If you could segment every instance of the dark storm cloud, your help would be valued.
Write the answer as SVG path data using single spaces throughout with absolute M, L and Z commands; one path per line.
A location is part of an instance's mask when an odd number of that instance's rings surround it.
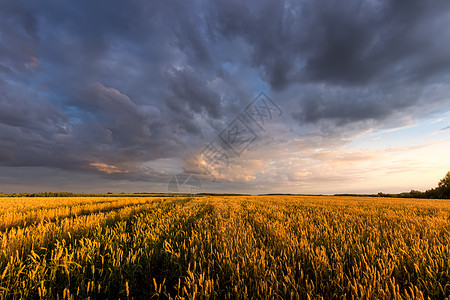
M 182 142 L 170 129 L 173 124 L 169 115 L 160 115 L 165 110 L 159 88 L 164 85 L 162 70 L 168 66 L 178 54 L 173 40 L 175 27 L 184 28 L 166 20 L 176 20 L 175 12 L 168 6 L 156 3 L 130 3 L 126 5 L 109 1 L 92 2 L 87 1 L 76 3 L 33 3 L 19 2 L 2 4 L 2 48 L 0 48 L 2 67 L 12 75 L 2 73 L 6 81 L 13 81 L 17 93 L 31 82 L 35 89 L 18 100 L 13 93 L 2 95 L 0 122 L 5 128 L 2 132 L 4 155 L 3 165 L 39 165 L 66 168 L 89 169 L 92 164 L 99 162 L 113 165 L 127 161 L 145 161 L 167 156 L 173 156 L 181 151 Z M 179 122 L 190 121 L 188 114 L 175 117 Z M 208 108 L 217 117 L 219 110 Z M 43 98 L 48 98 L 51 102 L 44 106 Z M 57 132 L 58 126 L 66 130 L 62 133 Z M 34 56 L 38 63 L 32 65 Z M 41 97 L 32 97 L 33 92 Z
M 270 83 L 273 89 L 282 91 L 288 87 L 297 89 L 299 96 L 292 115 L 299 123 L 331 120 L 338 125 L 370 119 L 383 121 L 390 116 L 403 111 L 410 113 L 412 109 L 425 105 L 432 106 L 442 98 L 422 92 L 433 85 L 447 82 L 450 68 L 450 36 L 447 29 L 450 25 L 449 2 L 397 1 L 350 1 L 343 3 L 325 1 L 303 2 L 279 2 L 265 1 L 258 6 L 238 1 L 223 1 L 220 9 L 215 9 L 214 27 L 226 38 L 240 36 L 247 40 L 252 50 L 251 58 L 254 66 L 260 70 L 262 78 Z M 317 85 L 313 93 L 303 93 L 312 83 Z M 337 87 L 341 89 L 337 95 L 333 92 Z
M 411 85 L 400 87 L 393 87 L 388 83 L 381 82 L 373 85 L 357 86 L 346 87 L 335 85 L 326 85 L 322 84 L 305 85 L 304 87 L 294 99 L 303 99 L 292 106 L 296 107 L 292 114 L 293 118 L 301 124 L 316 123 L 324 121 L 332 122 L 337 129 L 341 126 L 357 122 L 371 121 L 396 126 L 400 125 L 394 118 L 417 116 L 435 112 L 446 100 L 445 93 L 439 92 L 431 85 L 431 89 L 426 85 Z
M 225 37 L 241 36 L 247 40 L 252 47 L 252 60 L 275 89 L 280 89 L 293 82 L 314 81 L 341 84 L 360 85 L 385 77 L 395 78 L 399 75 L 409 77 L 404 79 L 425 79 L 442 71 L 447 71 L 450 63 L 450 55 L 446 48 L 450 42 L 449 35 L 446 29 L 449 23 L 448 10 L 450 3 L 443 1 L 430 2 L 418 1 L 350 1 L 343 3 L 325 1 L 301 2 L 258 1 L 254 3 L 235 1 L 221 1 L 219 5 L 214 5 L 211 19 L 215 29 Z
M 407 81 L 426 80 L 430 77 L 448 69 L 450 62 L 450 54 L 441 48 L 444 45 L 449 45 L 450 41 L 445 29 L 449 23 L 447 12 L 450 6 L 448 2 L 438 1 L 434 3 L 421 1 L 393 1 L 384 3 L 379 8 L 372 7 L 368 4 L 356 3 L 352 6 L 339 7 L 336 3 L 326 5 L 322 9 L 320 21 L 312 25 L 317 28 L 318 41 L 312 55 L 308 58 L 306 68 L 312 79 L 347 84 L 363 84 L 374 81 L 394 80 L 400 78 Z M 436 35 L 444 38 L 439 40 Z
M 284 125 L 329 124 L 318 132 L 327 138 L 349 124 L 356 132 L 377 123 L 390 123 L 400 113 L 413 117 L 440 107 L 445 99 L 450 63 L 450 19 L 448 2 L 398 1 L 349 1 L 342 3 L 323 1 L 177 1 L 84 1 L 3 1 L 0 6 L 0 164 L 6 166 L 40 166 L 103 172 L 107 176 L 137 178 L 141 175 L 159 176 L 157 171 L 149 169 L 141 171 L 140 164 L 162 158 L 182 158 L 188 150 L 210 140 L 232 120 L 261 88 L 267 86 L 285 112 Z M 294 138 L 297 132 L 286 133 L 285 139 Z
M 204 113 L 215 120 L 222 117 L 221 105 L 220 100 L 220 95 L 215 92 L 206 86 L 205 80 L 201 80 L 194 72 L 185 69 L 179 70 L 172 69 L 168 72 L 167 77 L 168 87 L 167 91 L 163 96 L 164 100 L 171 112 L 176 115 L 184 116 L 189 115 L 193 118 L 193 112 Z M 195 123 L 188 127 L 192 128 L 192 133 L 199 133 L 201 130 L 196 128 Z

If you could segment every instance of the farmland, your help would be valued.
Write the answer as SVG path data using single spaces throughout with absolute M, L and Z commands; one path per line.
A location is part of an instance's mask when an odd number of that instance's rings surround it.
M 243 299 L 247 298 L 278 299 L 339 299 L 343 298 L 380 299 L 443 299 L 450 296 L 450 200 L 440 200 L 315 196 L 185 196 L 181 197 L 124 197 L 0 198 L 0 299 L 67 299 L 89 298 L 94 299 Z

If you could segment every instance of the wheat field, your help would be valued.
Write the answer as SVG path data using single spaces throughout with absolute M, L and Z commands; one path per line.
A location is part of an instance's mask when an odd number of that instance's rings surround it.
M 185 196 L 181 197 L 101 197 L 37 198 L 2 198 L 0 204 L 0 299 L 291 299 L 448 299 L 450 295 L 450 200 L 439 200 L 314 196 Z

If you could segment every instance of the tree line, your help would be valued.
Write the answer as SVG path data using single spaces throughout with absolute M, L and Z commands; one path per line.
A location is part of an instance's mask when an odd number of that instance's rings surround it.
M 427 190 L 424 192 L 416 190 L 412 190 L 409 192 L 397 194 L 392 194 L 378 193 L 377 196 L 384 197 L 393 197 L 416 198 L 440 199 L 450 199 L 450 170 L 439 182 L 437 187 Z

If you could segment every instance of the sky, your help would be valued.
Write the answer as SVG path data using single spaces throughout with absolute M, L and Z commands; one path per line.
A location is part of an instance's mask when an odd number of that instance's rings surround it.
M 85 192 L 152 192 L 189 191 L 247 193 L 290 193 L 313 194 L 399 192 L 434 188 L 450 167 L 450 2 L 409 0 L 387 1 L 240 1 L 234 0 L 212 1 L 137 1 L 102 0 L 98 1 L 18 1 L 0 1 L 0 192 L 31 192 L 54 191 Z

